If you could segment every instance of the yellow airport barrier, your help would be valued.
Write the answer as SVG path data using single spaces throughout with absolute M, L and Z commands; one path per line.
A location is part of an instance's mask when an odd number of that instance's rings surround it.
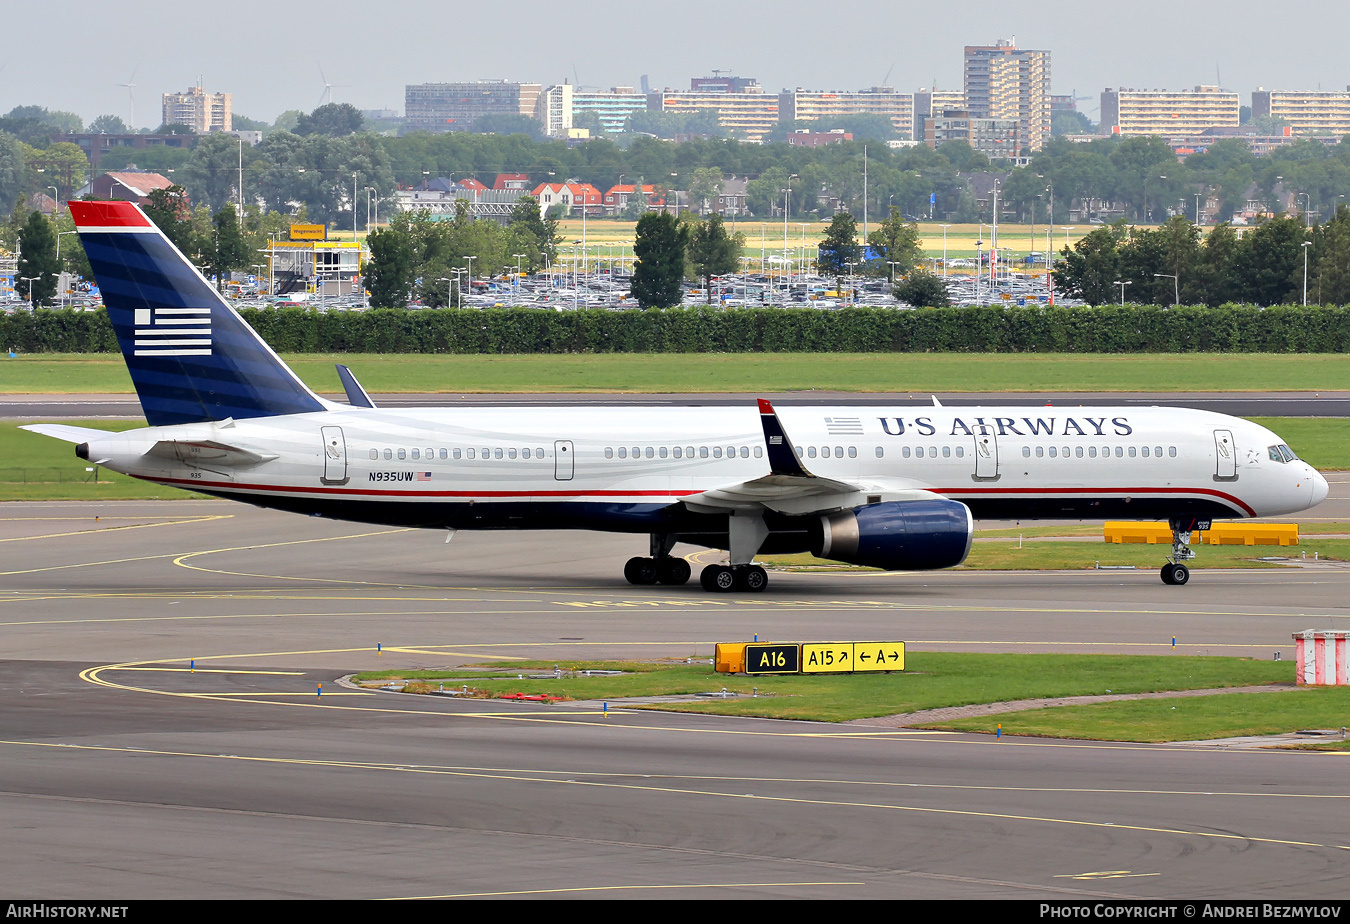
M 715 649 L 715 672 L 722 673 L 745 673 L 745 653 L 746 643 L 717 643 Z
M 1264 545 L 1292 546 L 1299 544 L 1299 532 L 1297 523 L 1237 523 L 1216 523 L 1204 535 L 1204 544 L 1215 545 L 1243 545 L 1247 546 Z
M 1212 545 L 1267 545 L 1290 546 L 1299 544 L 1298 524 L 1287 524 L 1234 522 L 1230 523 L 1215 523 L 1203 534 L 1198 531 L 1192 532 L 1191 542 Z M 1104 541 L 1111 543 L 1171 544 L 1172 536 L 1169 524 L 1161 522 L 1107 521 L 1104 525 Z
M 1168 523 L 1161 522 L 1107 521 L 1104 525 L 1104 538 L 1107 543 L 1125 543 L 1172 544 L 1172 533 Z M 1191 543 L 1199 542 L 1199 531 L 1192 533 Z

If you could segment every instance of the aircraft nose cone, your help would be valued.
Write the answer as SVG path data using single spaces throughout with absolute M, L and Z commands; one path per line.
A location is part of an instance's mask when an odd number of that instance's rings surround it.
M 1329 490 L 1329 486 L 1327 480 L 1319 473 L 1314 471 L 1312 475 L 1312 494 L 1311 499 L 1312 505 L 1316 505 L 1323 501 L 1328 496 Z

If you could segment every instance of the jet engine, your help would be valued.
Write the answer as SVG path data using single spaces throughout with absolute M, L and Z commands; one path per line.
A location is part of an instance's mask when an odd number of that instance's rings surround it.
M 817 557 L 888 570 L 927 570 L 956 566 L 966 559 L 973 537 L 973 518 L 966 504 L 950 500 L 934 499 L 878 503 L 821 517 L 812 534 L 812 551 Z

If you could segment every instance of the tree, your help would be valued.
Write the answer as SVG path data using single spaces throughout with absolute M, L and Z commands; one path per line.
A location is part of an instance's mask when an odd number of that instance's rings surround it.
M 69 200 L 74 190 L 84 184 L 89 164 L 87 157 L 77 145 L 69 142 L 55 143 L 44 149 L 29 149 L 26 153 L 28 166 L 45 174 L 44 181 L 53 182 L 58 186 L 60 195 L 63 200 Z
M 195 202 L 206 204 L 213 210 L 218 210 L 234 198 L 239 179 L 240 156 L 250 161 L 256 156 L 253 148 L 242 144 L 239 138 L 221 133 L 211 133 L 200 138 L 183 170 L 183 184 Z
M 473 122 L 473 131 L 477 133 L 489 133 L 501 135 L 523 134 L 535 141 L 543 140 L 543 127 L 535 118 L 517 113 L 495 113 L 480 116 Z
M 866 264 L 869 275 L 884 275 L 889 271 L 893 279 L 894 273 L 907 274 L 923 257 L 916 222 L 904 222 L 898 208 L 891 207 L 889 216 L 868 236 L 868 244 L 877 255 Z M 897 264 L 893 268 L 887 264 Z
M 1062 260 L 1056 260 L 1053 276 L 1056 290 L 1071 297 L 1080 298 L 1094 305 L 1109 304 L 1112 298 L 1115 281 L 1119 279 L 1121 258 L 1117 248 L 1126 233 L 1123 221 L 1114 225 L 1094 230 L 1075 243 L 1071 251 L 1067 246 L 1061 252 Z
M 671 213 L 647 213 L 637 223 L 634 247 L 636 262 L 633 273 L 631 290 L 642 309 L 671 307 L 680 304 L 682 295 L 681 290 L 688 240 L 688 227 L 680 225 Z
M 946 307 L 951 304 L 944 279 L 920 268 L 911 272 L 893 287 L 893 295 L 899 301 L 916 308 L 927 307 Z
M 391 227 L 373 231 L 366 240 L 371 255 L 365 269 L 365 287 L 371 294 L 371 304 L 378 308 L 403 308 L 407 306 L 409 293 L 414 281 L 411 238 L 404 229 Z
M 557 218 L 543 218 L 540 214 L 539 201 L 532 196 L 522 196 L 513 208 L 507 224 L 508 235 L 510 239 L 511 253 L 523 253 L 525 257 L 524 269 L 528 272 L 533 272 L 546 265 L 557 262 L 556 246 L 560 239 Z
M 723 179 L 720 169 L 713 167 L 703 167 L 694 170 L 688 188 L 688 192 L 691 203 L 696 203 L 700 215 L 706 214 L 710 200 L 716 199 L 722 187 Z
M 304 136 L 316 134 L 334 137 L 344 137 L 361 131 L 364 123 L 363 117 L 357 108 L 347 103 L 329 103 L 317 108 L 308 115 L 300 115 L 294 129 L 295 134 Z
M 20 295 L 28 299 L 35 305 L 49 305 L 56 292 L 59 269 L 56 254 L 56 237 L 49 221 L 39 211 L 32 211 L 19 233 L 18 238 L 20 253 L 15 274 L 15 287 Z
M 633 186 L 633 190 L 626 202 L 623 214 L 624 220 L 637 220 L 647 214 L 649 208 L 647 194 L 644 188 L 643 178 L 639 176 L 636 182 Z
M 688 257 L 696 275 L 703 280 L 707 303 L 711 303 L 711 277 L 733 273 L 737 268 L 743 245 L 743 235 L 738 232 L 735 236 L 727 234 L 721 214 L 715 213 L 696 223 L 690 235 L 688 245 Z
M 196 249 L 195 235 L 191 220 L 191 211 L 187 191 L 180 186 L 174 185 L 166 188 L 152 190 L 142 208 L 145 213 L 177 248 L 185 255 L 191 255 Z
M 819 249 L 818 269 L 820 273 L 826 275 L 832 274 L 838 276 L 847 272 L 850 264 L 857 265 L 860 261 L 860 249 L 857 243 L 857 225 L 852 215 L 846 212 L 839 212 L 832 218 Z
M 121 118 L 115 115 L 105 114 L 97 117 L 89 124 L 89 133 L 120 134 L 126 134 L 130 131 Z
M 206 274 L 216 276 L 218 289 L 223 290 L 226 275 L 230 272 L 244 269 L 249 265 L 250 255 L 241 230 L 238 216 L 233 205 L 228 202 L 211 217 L 214 230 L 211 246 L 206 249 Z
M 24 145 L 12 135 L 0 131 L 0 214 L 7 213 L 14 205 L 22 200 L 29 181 L 27 168 L 24 155 Z

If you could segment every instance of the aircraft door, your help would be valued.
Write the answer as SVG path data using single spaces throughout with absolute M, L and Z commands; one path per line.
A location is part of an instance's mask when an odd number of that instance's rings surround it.
M 344 484 L 348 482 L 345 440 L 341 427 L 322 427 L 324 466 L 321 482 L 325 484 Z
M 1231 430 L 1215 430 L 1214 435 L 1216 454 L 1216 463 L 1215 480 L 1231 481 L 1237 479 L 1236 462 L 1236 453 Z
M 998 447 L 996 434 L 989 427 L 982 427 L 980 432 L 975 433 L 974 442 L 975 470 L 973 476 L 974 480 L 997 480 L 999 476 L 998 469 Z
M 572 440 L 555 440 L 555 480 L 564 481 L 572 480 L 574 472 L 574 450 Z

